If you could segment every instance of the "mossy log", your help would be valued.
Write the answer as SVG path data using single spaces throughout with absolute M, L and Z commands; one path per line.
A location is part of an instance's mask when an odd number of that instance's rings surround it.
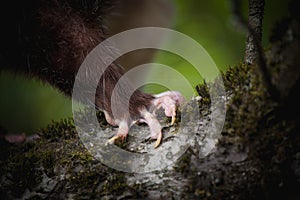
M 220 100 L 226 103 L 226 121 L 215 150 L 206 157 L 199 157 L 199 146 L 195 144 L 190 146 L 183 156 L 179 158 L 175 165 L 164 170 L 138 174 L 122 172 L 109 168 L 96 159 L 86 150 L 76 132 L 73 120 L 67 119 L 52 124 L 38 132 L 41 138 L 35 141 L 19 145 L 7 143 L 1 140 L 0 175 L 0 193 L 1 199 L 202 199 L 296 199 L 300 197 L 300 143 L 299 98 L 297 94 L 300 88 L 299 75 L 299 55 L 299 28 L 294 21 L 289 21 L 284 32 L 280 29 L 279 36 L 266 52 L 268 65 L 274 78 L 273 82 L 281 92 L 282 98 L 280 102 L 272 100 L 263 87 L 254 67 L 240 64 L 231 68 L 217 79 L 222 78 L 225 85 L 227 98 Z M 209 112 L 210 100 L 206 83 L 197 87 L 197 91 L 202 98 L 198 99 L 201 113 L 199 124 L 205 120 L 205 113 Z M 101 112 L 98 117 L 102 127 L 108 131 L 112 129 L 105 121 Z M 121 147 L 127 149 L 137 141 L 130 137 Z M 291 30 L 295 37 L 290 39 Z M 208 83 L 211 87 L 216 83 Z M 196 138 L 200 137 L 196 132 Z

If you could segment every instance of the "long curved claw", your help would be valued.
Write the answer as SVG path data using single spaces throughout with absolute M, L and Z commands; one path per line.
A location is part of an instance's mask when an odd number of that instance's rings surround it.
M 161 132 L 158 136 L 154 146 L 154 148 L 156 148 L 161 144 L 162 138 L 162 134 Z
M 110 144 L 114 144 L 116 140 L 118 140 L 120 137 L 122 140 L 123 143 L 128 134 L 129 129 L 128 125 L 129 124 L 124 121 L 121 121 L 119 124 L 119 128 L 117 134 L 108 140 L 105 144 L 105 145 Z
M 116 135 L 114 136 L 108 140 L 105 144 L 107 145 L 108 144 L 114 144 L 116 140 L 121 139 L 123 143 L 126 138 L 126 136 L 124 135 Z
M 175 122 L 176 118 L 175 116 L 172 116 L 171 124 L 172 126 Z
M 116 135 L 114 136 L 108 140 L 105 144 L 106 145 L 110 144 L 114 144 L 116 140 L 120 138 L 120 136 Z
M 176 118 L 176 107 L 182 104 L 185 102 L 185 98 L 178 92 L 174 91 L 166 91 L 168 92 L 164 92 L 154 96 L 156 97 L 156 98 L 153 103 L 157 110 L 158 109 L 163 108 L 166 116 L 172 118 L 171 123 L 172 126 L 175 122 Z

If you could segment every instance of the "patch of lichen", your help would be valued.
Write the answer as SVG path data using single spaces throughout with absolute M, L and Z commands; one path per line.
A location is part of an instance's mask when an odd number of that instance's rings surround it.
M 241 64 L 231 67 L 222 75 L 222 77 L 228 99 L 227 103 L 226 116 L 226 120 L 223 132 L 223 135 L 230 134 L 245 136 L 245 134 L 250 134 L 257 131 L 257 128 L 259 120 L 270 112 L 276 107 L 276 103 L 270 99 L 268 94 L 263 85 L 259 75 L 257 72 L 257 66 L 246 65 L 241 63 Z
M 297 182 L 297 177 L 294 173 L 293 165 L 299 167 L 299 157 L 298 156 L 300 140 L 299 135 L 299 97 L 296 97 L 300 87 L 299 75 L 298 70 L 293 70 L 296 65 L 292 61 L 291 56 L 295 50 L 295 44 L 289 44 L 290 49 L 278 51 L 277 45 L 269 49 L 267 53 L 267 64 L 273 63 L 276 58 L 276 67 L 281 69 L 290 69 L 290 75 L 283 74 L 289 78 L 276 80 L 275 86 L 283 88 L 282 84 L 290 87 L 284 87 L 288 95 L 283 95 L 287 98 L 280 102 L 273 100 L 266 90 L 260 77 L 256 65 L 253 66 L 241 64 L 231 67 L 223 74 L 218 79 L 222 78 L 225 88 L 227 97 L 226 104 L 226 120 L 218 146 L 218 151 L 214 153 L 214 156 L 218 153 L 225 157 L 231 146 L 237 145 L 234 138 L 241 140 L 242 147 L 246 147 L 247 160 L 253 162 L 245 168 L 248 169 L 254 168 L 260 174 L 255 176 L 248 176 L 247 187 L 251 188 L 255 190 L 255 185 L 265 188 L 263 194 L 270 197 L 277 197 L 277 194 L 284 194 L 283 197 L 289 193 L 284 191 L 299 191 L 295 188 L 300 185 Z M 230 187 L 231 180 L 238 182 L 241 176 L 235 171 L 228 170 L 233 166 L 232 162 L 226 169 L 226 173 L 231 174 L 232 177 L 226 179 L 224 175 L 221 176 L 232 194 L 236 193 Z M 212 87 L 215 82 L 199 85 L 197 88 L 198 94 L 204 97 L 202 103 L 206 106 L 209 101 L 208 87 Z M 183 157 L 178 166 L 183 170 L 176 170 L 187 174 L 191 172 L 191 167 L 186 168 L 186 166 L 192 166 L 193 161 L 187 160 Z M 210 188 L 210 186 L 205 186 L 204 182 L 209 182 L 209 180 L 200 181 L 195 179 L 199 184 L 202 192 L 202 188 Z M 191 185 L 189 192 L 196 192 L 198 187 Z M 276 68 L 270 66 L 274 69 L 269 71 L 272 78 L 276 72 Z M 223 155 L 220 151 L 222 146 L 226 151 Z M 242 165 L 247 162 L 243 162 L 238 165 L 240 169 Z M 229 146 L 228 141 L 235 141 Z M 292 76 L 295 72 L 299 78 Z M 219 167 L 227 163 L 219 163 Z M 198 161 L 197 165 L 201 165 L 201 161 Z M 217 190 L 213 195 L 217 197 Z M 235 155 L 240 151 L 234 151 Z M 242 190 L 237 191 L 239 195 Z M 293 87 L 293 90 L 286 90 Z M 284 79 L 284 83 L 280 82 Z M 217 174 L 211 171 L 212 174 Z
M 221 101 L 225 101 L 226 109 L 226 119 L 222 133 L 223 136 L 227 136 L 226 141 L 220 140 L 218 146 L 223 149 L 228 148 L 228 141 L 232 141 L 244 139 L 244 142 L 246 142 L 245 136 L 255 133 L 257 130 L 258 124 L 261 118 L 266 115 L 274 109 L 275 105 L 273 102 L 268 99 L 268 95 L 261 84 L 259 77 L 256 73 L 255 66 L 251 66 L 241 63 L 231 67 L 224 73 L 219 76 L 212 82 L 204 82 L 196 87 L 198 94 L 202 97 L 199 101 L 199 106 L 200 116 L 203 120 L 210 111 L 211 101 L 210 93 L 221 91 L 220 86 L 222 83 L 224 87 L 224 97 L 219 99 Z M 189 150 L 181 157 L 174 168 L 177 172 L 188 174 L 192 173 L 193 169 L 191 167 L 191 154 Z M 223 94 L 212 94 L 215 96 L 219 96 Z M 196 146 L 195 148 L 191 151 L 196 151 Z M 242 141 L 236 143 L 244 143 Z
M 241 63 L 231 67 L 226 71 L 216 78 L 215 81 L 209 83 L 205 82 L 197 86 L 196 89 L 198 93 L 202 98 L 199 100 L 200 112 L 201 118 L 203 113 L 207 113 L 211 105 L 210 92 L 219 91 L 220 84 L 224 85 L 225 94 L 226 116 L 226 120 L 222 132 L 223 138 L 219 141 L 218 146 L 221 148 L 228 148 L 228 141 L 242 140 L 244 141 L 236 142 L 243 144 L 248 142 L 248 136 L 257 133 L 262 119 L 263 119 L 277 108 L 277 104 L 269 98 L 267 91 L 263 87 L 260 77 L 257 73 L 256 66 L 246 65 Z M 181 157 L 175 168 L 176 171 L 184 173 L 191 173 L 190 160 L 187 152 L 186 154 Z M 225 135 L 227 139 L 223 141 L 224 137 Z

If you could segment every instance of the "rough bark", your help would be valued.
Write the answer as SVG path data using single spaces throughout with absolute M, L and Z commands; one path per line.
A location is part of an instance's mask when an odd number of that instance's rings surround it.
M 255 64 L 253 63 L 257 60 L 258 54 L 258 49 L 257 44 L 261 44 L 262 38 L 263 17 L 264 13 L 264 9 L 265 1 L 263 0 L 248 0 L 248 27 L 252 30 L 248 32 L 247 37 L 246 47 L 245 54 L 245 63 L 250 64 Z

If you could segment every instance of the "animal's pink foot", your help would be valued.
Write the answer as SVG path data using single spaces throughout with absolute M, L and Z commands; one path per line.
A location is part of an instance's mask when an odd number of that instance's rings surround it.
M 182 104 L 185 100 L 185 99 L 179 92 L 175 91 L 167 91 L 154 96 L 156 97 L 153 101 L 154 107 L 155 105 L 155 109 L 158 109 L 163 108 L 166 116 L 168 117 L 172 117 L 171 125 L 173 125 L 175 121 L 176 117 L 176 107 Z
M 175 121 L 176 117 L 176 110 L 177 106 L 181 105 L 186 99 L 178 92 L 174 91 L 165 92 L 155 95 L 154 94 L 154 98 L 151 102 L 150 106 L 153 111 L 150 111 L 145 107 L 138 112 L 137 121 L 132 121 L 125 118 L 120 120 L 121 119 L 115 119 L 110 116 L 107 112 L 104 112 L 107 121 L 112 125 L 118 125 L 119 127 L 117 135 L 108 140 L 106 144 L 113 144 L 116 140 L 120 139 L 124 140 L 127 136 L 130 126 L 137 122 L 145 122 L 149 127 L 151 132 L 150 136 L 152 139 L 156 139 L 155 146 L 153 147 L 157 148 L 160 144 L 162 139 L 162 133 L 161 131 L 162 127 L 157 119 L 155 115 L 155 111 L 163 107 L 164 112 L 167 117 L 172 117 L 171 125 L 173 125 Z
M 156 118 L 153 114 L 146 110 L 145 110 L 141 112 L 141 116 L 143 117 L 143 121 L 148 124 L 148 125 L 150 129 L 150 135 L 152 139 L 156 139 L 156 142 L 154 148 L 156 148 L 160 145 L 162 138 L 162 134 L 161 130 L 162 128 L 160 124 Z
M 172 117 L 171 125 L 173 125 L 175 121 L 176 117 L 176 107 L 182 104 L 185 100 L 185 99 L 179 92 L 173 91 L 169 91 L 154 95 L 155 99 L 153 101 L 154 111 L 163 108 L 166 116 L 168 117 Z M 149 127 L 151 132 L 151 135 L 150 135 L 152 139 L 156 139 L 155 148 L 159 146 L 161 142 L 162 138 L 162 134 L 161 130 L 162 128 L 160 124 L 156 118 L 154 114 L 146 110 L 145 110 L 140 113 L 143 118 L 142 122 L 143 121 L 148 124 Z

